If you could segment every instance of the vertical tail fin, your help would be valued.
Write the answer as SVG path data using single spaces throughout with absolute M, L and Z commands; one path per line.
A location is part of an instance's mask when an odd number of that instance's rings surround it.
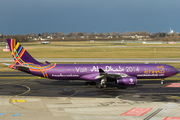
M 22 65 L 26 63 L 43 64 L 37 61 L 18 43 L 20 42 L 18 42 L 14 39 L 7 39 L 7 42 L 8 44 L 13 57 L 16 64 L 18 64 Z

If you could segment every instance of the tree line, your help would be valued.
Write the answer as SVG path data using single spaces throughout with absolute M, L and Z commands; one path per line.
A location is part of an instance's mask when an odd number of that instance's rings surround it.
M 36 39 L 34 38 L 38 39 L 39 37 L 42 38 L 57 40 L 67 40 L 69 39 L 74 40 L 83 39 L 87 40 L 96 39 L 120 39 L 124 37 L 122 36 L 147 36 L 151 38 L 167 37 L 176 36 L 180 36 L 180 34 L 178 33 L 169 34 L 167 33 L 148 33 L 145 31 L 137 31 L 135 32 L 125 32 L 121 33 L 117 32 L 111 32 L 101 33 L 103 32 L 98 33 L 90 32 L 92 33 L 81 32 L 77 32 L 75 33 L 71 32 L 67 34 L 66 34 L 62 32 L 47 32 L 36 34 L 36 33 L 24 35 L 3 35 L 3 33 L 0 37 L 0 42 L 5 42 L 7 38 L 8 39 L 16 39 L 21 42 L 26 42 Z

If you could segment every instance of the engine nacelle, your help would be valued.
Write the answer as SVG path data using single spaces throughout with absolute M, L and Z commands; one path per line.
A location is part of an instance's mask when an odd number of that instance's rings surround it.
M 117 79 L 116 84 L 120 85 L 124 85 L 131 86 L 136 85 L 137 81 L 137 78 L 135 77 L 122 77 L 124 78 Z

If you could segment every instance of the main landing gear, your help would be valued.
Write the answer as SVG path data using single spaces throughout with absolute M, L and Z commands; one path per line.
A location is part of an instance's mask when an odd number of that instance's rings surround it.
M 101 83 L 96 87 L 100 88 L 106 88 L 107 86 L 105 83 L 107 82 L 107 78 L 106 77 L 101 79 Z
M 105 84 L 107 80 L 106 78 L 102 78 L 101 83 L 96 86 L 99 88 L 106 88 L 108 86 Z M 96 85 L 96 82 L 90 81 L 92 82 L 87 82 L 84 84 L 89 85 Z
M 101 84 L 104 82 L 99 83 L 96 87 L 101 88 L 106 88 L 108 86 L 105 84 Z M 96 82 L 86 82 L 85 84 L 89 86 L 92 85 L 96 85 Z
M 97 87 L 100 88 L 106 88 L 108 86 L 105 84 L 101 85 L 100 83 Z

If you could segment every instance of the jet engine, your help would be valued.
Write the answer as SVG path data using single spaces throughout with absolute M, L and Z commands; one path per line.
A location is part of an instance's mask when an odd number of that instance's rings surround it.
M 131 86 L 136 85 L 137 81 L 137 78 L 135 77 L 125 77 L 117 79 L 116 84 L 120 85 L 124 85 Z

